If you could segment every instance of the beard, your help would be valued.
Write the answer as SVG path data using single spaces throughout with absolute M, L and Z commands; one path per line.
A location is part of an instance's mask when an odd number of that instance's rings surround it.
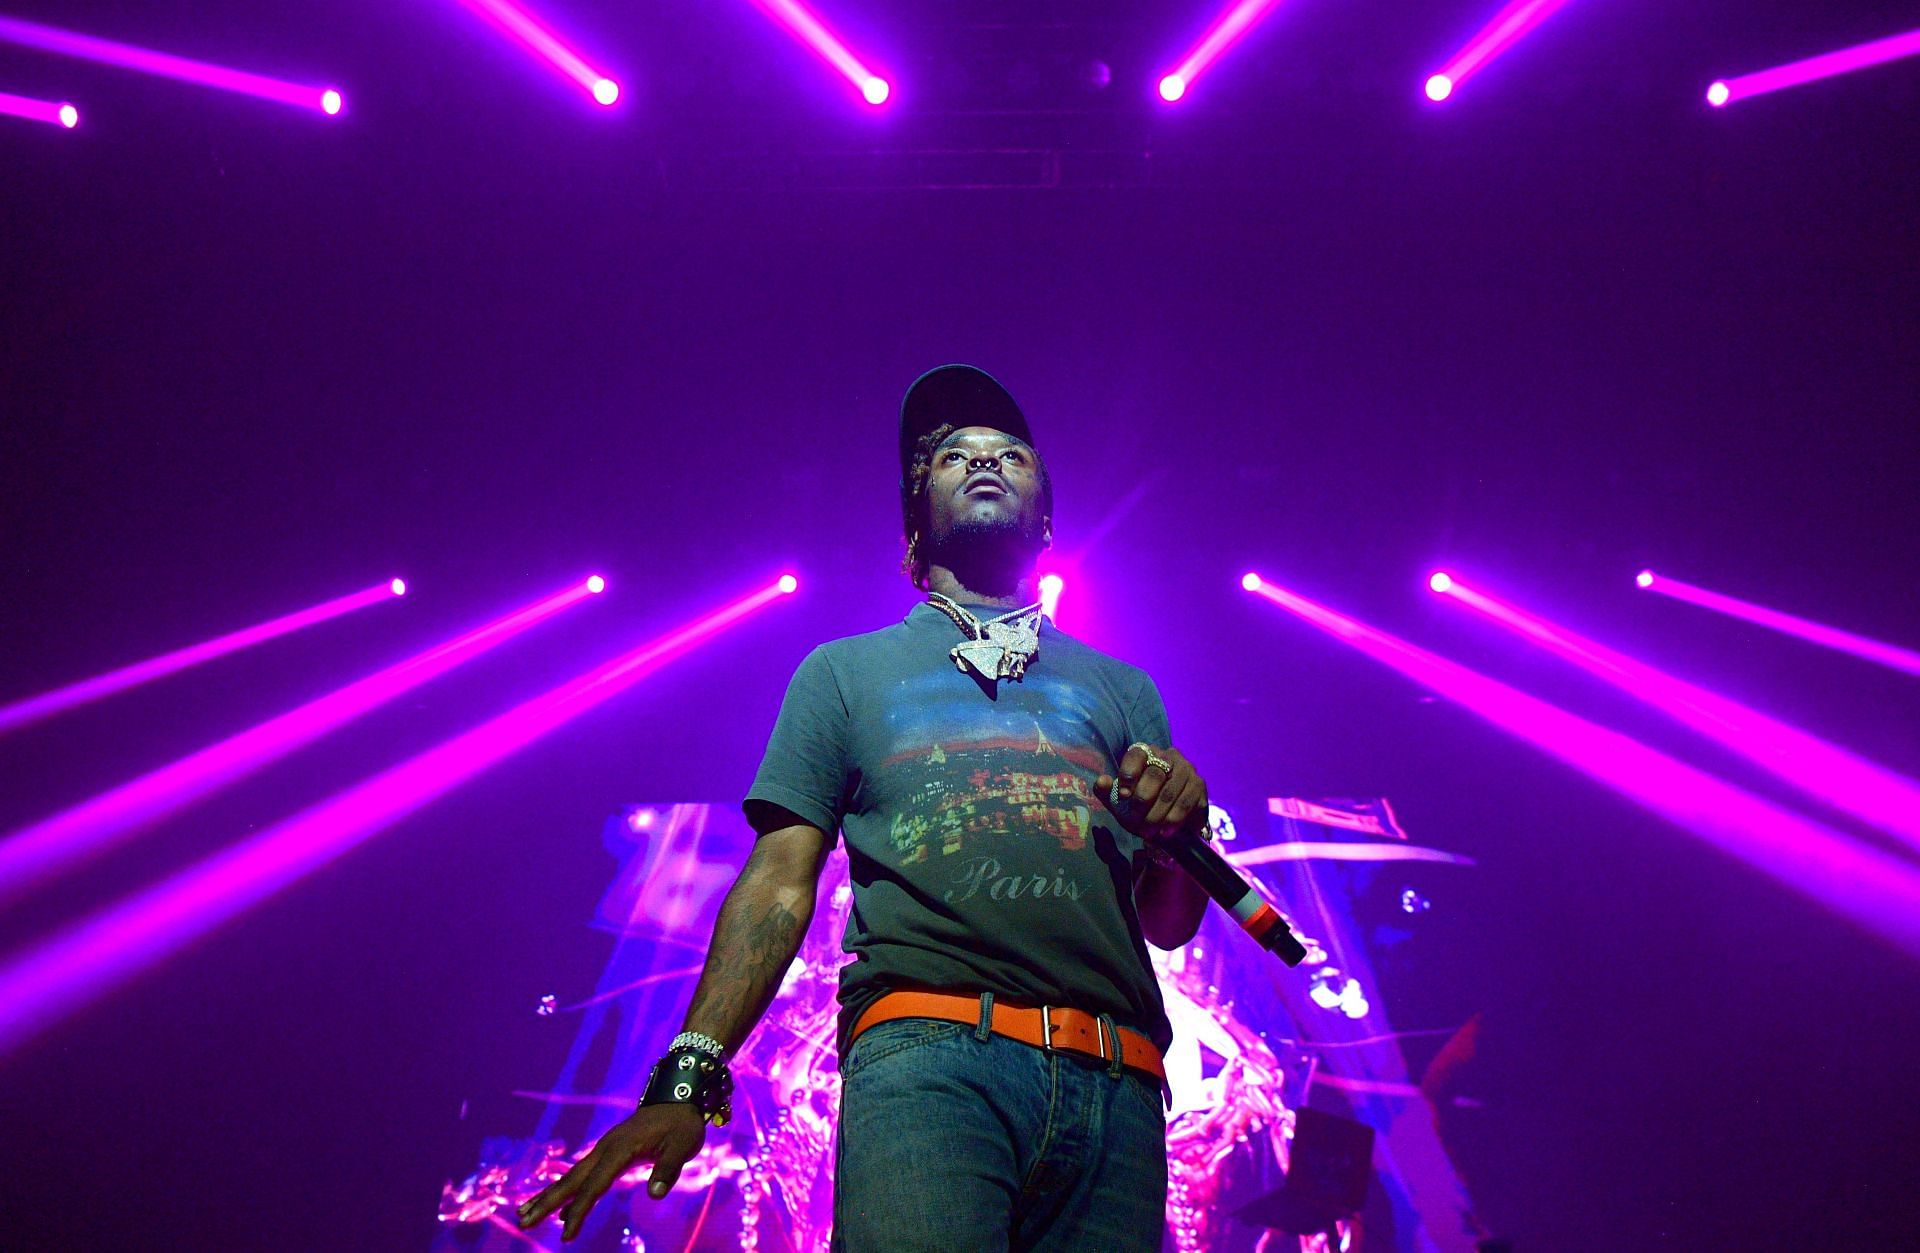
M 952 520 L 940 545 L 943 550 L 963 550 L 977 548 L 1039 551 L 1042 543 L 1042 529 L 1039 519 L 1002 513 L 994 516 L 973 515 Z
M 950 568 L 965 586 L 987 594 L 1009 594 L 1022 576 L 1030 572 L 1033 562 L 1046 547 L 1042 520 L 1023 511 L 1019 513 L 997 512 L 988 514 L 972 513 L 963 517 L 948 519 L 927 552 L 931 562 Z

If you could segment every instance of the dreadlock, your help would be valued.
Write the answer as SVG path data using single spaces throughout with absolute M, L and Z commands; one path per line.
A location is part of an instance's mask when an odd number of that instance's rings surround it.
M 907 479 L 902 485 L 903 536 L 908 545 L 900 567 L 910 578 L 915 587 L 922 591 L 928 590 L 930 567 L 926 538 L 930 523 L 927 489 L 932 471 L 933 454 L 945 440 L 960 428 L 955 423 L 943 423 L 922 433 L 917 442 L 908 469 Z M 1039 482 L 1043 515 L 1051 519 L 1053 510 L 1051 482 L 1044 460 L 1036 453 L 1034 458 Z

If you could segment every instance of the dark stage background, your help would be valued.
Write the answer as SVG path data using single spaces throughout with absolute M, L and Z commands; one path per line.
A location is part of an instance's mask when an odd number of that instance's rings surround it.
M 622 107 L 601 112 L 453 5 L 17 2 L 20 15 L 347 88 L 347 116 L 321 116 L 0 47 L 7 89 L 88 100 L 81 129 L 9 125 L 0 136 L 0 700 L 9 700 L 400 573 L 410 595 L 0 740 L 0 824 L 37 818 L 595 569 L 608 594 L 264 773 L 0 918 L 6 949 L 528 697 L 630 644 L 792 568 L 801 593 L 463 787 L 0 1063 L 0 1179 L 10 1248 L 422 1248 L 442 1182 L 471 1170 L 479 1128 L 522 1116 L 495 1094 L 551 1076 L 568 1036 L 533 1007 L 592 986 L 607 940 L 581 926 L 605 880 L 600 819 L 629 798 L 727 798 L 745 789 L 789 671 L 816 641 L 894 621 L 914 599 L 898 564 L 894 406 L 917 371 L 955 359 L 996 371 L 1030 412 L 1056 481 L 1067 628 L 1157 675 L 1183 749 L 1249 815 L 1270 795 L 1389 795 L 1413 837 L 1479 858 L 1412 981 L 1385 991 L 1397 1026 L 1452 1027 L 1463 1004 L 1486 1016 L 1454 1147 L 1483 1218 L 1525 1250 L 1896 1248 L 1920 1220 L 1911 1174 L 1920 1002 L 1911 961 L 1796 895 L 1240 591 L 1248 567 L 1766 792 L 1755 773 L 1429 596 L 1422 581 L 1436 563 L 1483 575 L 1584 630 L 1911 773 L 1920 770 L 1920 682 L 1633 590 L 1644 565 L 1912 646 L 1920 642 L 1915 418 L 1920 68 L 1907 62 L 1712 112 L 1705 82 L 1915 25 L 1880 4 L 1572 4 L 1440 110 L 1417 87 L 1491 4 L 1288 3 L 1173 111 L 1150 105 L 1143 84 L 1209 16 L 1209 5 L 832 5 L 826 10 L 903 83 L 896 108 L 873 117 L 748 4 L 548 5 L 625 77 Z M 996 13 L 1112 63 L 1115 85 L 1073 114 L 915 109 L 913 68 L 960 60 L 989 99 L 1019 40 L 963 29 Z M 1059 187 L 916 189 L 942 127 L 977 147 L 1016 140 L 1065 150 Z M 1154 162 L 1078 162 L 1098 133 Z

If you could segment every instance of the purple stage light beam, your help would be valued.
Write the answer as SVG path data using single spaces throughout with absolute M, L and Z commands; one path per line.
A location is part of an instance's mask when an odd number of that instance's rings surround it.
M 535 602 L 107 792 L 0 839 L 0 904 L 119 844 L 140 829 L 249 774 L 461 664 L 478 657 L 599 590 L 596 577 Z
M 885 104 L 891 95 L 892 88 L 888 80 L 868 68 L 818 16 L 798 0 L 753 0 L 796 39 L 835 69 L 857 89 L 867 104 L 877 107 Z
M 1500 56 L 1566 4 L 1569 0 L 1512 0 L 1467 41 L 1438 71 L 1427 79 L 1424 88 L 1427 98 L 1435 104 L 1450 99 L 1456 89 Z
M 0 734 L 35 721 L 317 623 L 402 595 L 404 585 L 394 580 L 243 629 L 110 672 L 0 708 Z
M 1920 675 L 1920 653 L 1700 587 L 1645 569 L 1636 576 L 1637 587 L 1721 613 L 1913 675 Z
M 1654 813 L 1893 942 L 1908 953 L 1920 957 L 1920 873 L 1903 861 L 1774 804 L 1619 733 L 1586 720 L 1251 574 L 1242 586 L 1372 658 L 1392 668 Z
M 1811 796 L 1898 837 L 1920 851 L 1920 784 L 1829 742 L 1719 694 L 1687 682 L 1572 631 L 1537 614 L 1465 584 L 1455 574 L 1440 592 L 1659 710 L 1693 730 L 1725 746 Z
M 0 41 L 255 97 L 338 115 L 343 107 L 343 98 L 336 87 L 299 84 L 9 17 L 0 17 Z
M 1158 96 L 1167 103 L 1175 103 L 1183 99 L 1199 77 L 1238 43 L 1279 4 L 1279 0 L 1240 0 L 1221 14 L 1172 70 L 1158 81 Z
M 1742 99 L 1771 93 L 1829 77 L 1920 54 L 1920 28 L 1903 33 L 1734 78 L 1714 81 L 1707 90 L 1706 100 L 1717 109 Z
M 78 109 L 70 103 L 61 101 L 46 101 L 0 91 L 0 114 L 35 121 L 57 125 L 70 129 L 78 125 L 79 118 Z
M 603 106 L 612 106 L 619 98 L 620 88 L 615 80 L 589 65 L 584 58 L 541 21 L 521 6 L 502 0 L 459 0 L 467 7 L 501 31 L 518 42 L 583 89 L 595 102 Z
M 545 735 L 600 704 L 783 595 L 784 580 L 739 599 L 668 634 L 621 655 L 487 721 L 71 927 L 0 969 L 0 1057 L 71 1013 Z

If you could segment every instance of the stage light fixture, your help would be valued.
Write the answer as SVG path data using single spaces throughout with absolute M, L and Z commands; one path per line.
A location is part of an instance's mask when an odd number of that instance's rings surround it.
M 1431 590 L 1437 593 L 1447 593 L 1453 586 L 1452 577 L 1445 571 L 1436 571 L 1429 577 L 1428 584 Z
M 798 578 L 791 574 L 783 574 L 777 582 L 777 589 L 784 594 L 790 594 L 796 592 L 798 587 Z
M 594 594 L 600 594 L 605 590 L 606 580 L 601 575 L 596 574 L 588 577 L 585 585 L 587 592 Z
M 0 969 L 0 1055 L 6 1054 L 75 1011 L 549 733 L 614 696 L 782 595 L 777 584 L 772 584 L 617 657 L 373 777 L 64 930 Z
M 396 597 L 403 597 L 407 591 L 407 584 L 402 578 L 393 578 L 388 585 L 392 595 Z
M 1159 95 L 1164 102 L 1173 103 L 1181 101 L 1200 76 L 1243 39 L 1273 9 L 1278 6 L 1279 0 L 1240 0 L 1221 13 L 1171 72 L 1161 77 L 1158 83 Z
M 854 86 L 868 105 L 879 107 L 891 97 L 891 84 L 887 79 L 872 72 L 816 14 L 798 0 L 754 0 L 755 4 L 782 26 L 794 38 L 818 56 Z
M 1646 571 L 1647 581 L 1639 585 L 1657 593 L 1765 627 L 1824 647 L 1843 652 L 1909 674 L 1920 675 L 1920 653 L 1678 580 L 1666 575 L 1655 576 Z
M 1909 953 L 1920 957 L 1920 874 L 1913 866 L 1640 743 L 1266 580 L 1253 593 L 1560 761 L 1633 802 L 1890 940 Z
M 1707 102 L 1714 107 L 1723 107 L 1731 103 L 1920 54 L 1920 28 L 1749 74 L 1715 81 L 1707 90 Z
M 0 41 L 183 81 L 332 114 L 339 112 L 340 100 L 338 89 L 308 86 L 9 17 L 0 17 Z
M 0 708 L 0 733 L 263 642 L 390 598 L 397 594 L 385 583 L 375 586 L 82 681 Z
M 1920 851 L 1920 783 L 1734 700 L 1688 682 L 1573 631 L 1532 611 L 1455 580 L 1448 591 L 1451 599 L 1474 610 L 1522 638 L 1574 664 L 1743 757 L 1801 791 L 1903 840 Z
M 235 782 L 457 666 L 478 657 L 586 597 L 586 589 L 578 584 L 532 603 L 75 806 L 0 839 L 0 902 L 38 885 L 51 876 L 92 858 L 194 801 Z
M 1651 570 L 1642 570 L 1635 577 L 1636 586 L 1644 590 L 1652 587 L 1656 577 Z
M 1248 572 L 1241 578 L 1241 586 L 1248 591 L 1254 591 L 1262 586 L 1262 578 L 1256 573 Z
M 45 101 L 9 93 L 0 92 L 0 115 L 11 116 L 27 120 L 59 125 L 69 129 L 76 127 L 78 120 L 78 111 L 72 104 L 56 101 Z
M 1501 9 L 1433 74 L 1425 80 L 1425 94 L 1430 101 L 1438 103 L 1452 98 L 1457 89 L 1507 51 L 1565 4 L 1569 0 L 1512 0 Z
M 524 47 L 562 76 L 572 81 L 600 106 L 611 106 L 619 99 L 619 85 L 604 73 L 590 66 L 583 57 L 530 10 L 509 0 L 459 0 L 469 9 Z

